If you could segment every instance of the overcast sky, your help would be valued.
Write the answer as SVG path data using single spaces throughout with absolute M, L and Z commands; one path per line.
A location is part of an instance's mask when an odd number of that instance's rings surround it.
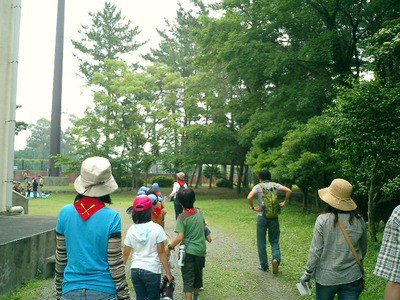
M 17 89 L 17 105 L 23 105 L 16 111 L 16 119 L 31 124 L 35 124 L 37 120 L 44 117 L 50 121 L 53 81 L 56 21 L 58 0 L 22 0 L 20 31 L 18 76 Z M 102 10 L 105 1 L 95 0 L 65 0 L 64 49 L 63 72 L 62 109 L 62 129 L 65 130 L 68 126 L 68 116 L 72 113 L 82 118 L 84 109 L 91 104 L 90 95 L 83 87 L 84 82 L 76 74 L 78 70 L 78 63 L 72 54 L 73 48 L 70 40 L 79 38 L 78 31 L 82 25 L 91 25 L 91 19 L 88 13 Z M 158 44 L 159 38 L 155 28 L 161 29 L 164 25 L 164 18 L 171 20 L 175 17 L 179 2 L 186 4 L 188 0 L 109 0 L 122 11 L 122 15 L 131 21 L 133 26 L 138 26 L 141 31 L 137 41 L 150 40 L 149 44 L 154 47 Z M 15 137 L 15 149 L 19 150 L 25 147 L 29 132 L 24 132 Z

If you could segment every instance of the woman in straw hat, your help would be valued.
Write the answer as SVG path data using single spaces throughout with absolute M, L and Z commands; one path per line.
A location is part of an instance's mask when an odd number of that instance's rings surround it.
M 361 262 L 365 256 L 367 249 L 367 227 L 362 217 L 358 212 L 356 203 L 351 199 L 352 185 L 347 181 L 343 179 L 334 179 L 328 188 L 323 188 L 318 191 L 319 196 L 327 205 L 326 209 L 318 216 L 314 228 L 314 232 L 308 256 L 305 273 L 299 281 L 304 285 L 310 281 L 311 276 L 315 277 L 316 285 L 316 300 L 334 299 L 337 294 L 339 300 L 346 299 L 357 299 L 363 290 L 362 279 L 363 274 L 353 255 L 339 226 L 339 223 L 343 226 Z
M 119 213 L 105 206 L 111 203 L 111 193 L 117 190 L 118 186 L 112 175 L 110 162 L 104 157 L 91 157 L 83 161 L 80 175 L 75 181 L 74 186 L 77 193 L 74 203 L 64 206 L 59 213 L 56 229 L 56 257 L 55 280 L 57 294 L 56 298 L 65 300 L 80 299 L 102 299 L 106 300 L 117 299 L 130 299 L 129 290 L 126 280 L 121 247 L 121 221 Z

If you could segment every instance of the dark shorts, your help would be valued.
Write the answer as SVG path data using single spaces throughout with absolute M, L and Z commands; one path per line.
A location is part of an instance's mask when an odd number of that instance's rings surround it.
M 205 265 L 205 257 L 193 255 L 186 253 L 185 261 L 185 265 L 181 269 L 183 281 L 183 292 L 193 292 L 194 289 L 200 289 L 203 285 L 202 270 Z

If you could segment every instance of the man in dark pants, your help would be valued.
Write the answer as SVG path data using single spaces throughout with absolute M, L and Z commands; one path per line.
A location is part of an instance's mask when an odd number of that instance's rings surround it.
M 262 170 L 259 174 L 259 184 L 255 185 L 248 195 L 247 200 L 251 210 L 256 212 L 258 216 L 257 219 L 257 246 L 260 265 L 259 269 L 263 271 L 269 271 L 269 266 L 267 258 L 266 243 L 266 235 L 268 232 L 268 239 L 271 246 L 272 258 L 271 262 L 273 274 L 277 274 L 279 271 L 279 265 L 281 261 L 281 255 L 279 243 L 280 231 L 279 224 L 279 220 L 277 215 L 271 217 L 266 214 L 266 205 L 263 201 L 263 196 L 265 191 L 276 194 L 278 191 L 282 191 L 286 193 L 285 200 L 282 202 L 276 204 L 282 209 L 289 201 L 292 191 L 285 186 L 271 181 L 271 176 L 270 172 L 266 170 Z M 253 206 L 253 198 L 257 195 L 258 206 Z

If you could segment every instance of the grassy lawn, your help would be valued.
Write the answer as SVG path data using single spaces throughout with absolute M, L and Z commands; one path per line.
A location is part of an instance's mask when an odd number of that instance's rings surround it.
M 271 281 L 261 277 L 261 284 L 256 283 L 260 280 L 261 275 L 254 270 L 258 260 L 256 250 L 255 223 L 256 217 L 254 212 L 250 211 L 244 197 L 240 197 L 230 190 L 202 188 L 196 191 L 197 198 L 196 205 L 202 209 L 211 229 L 213 236 L 217 236 L 217 240 L 209 246 L 211 254 L 207 259 L 204 279 L 206 287 L 201 299 L 267 299 L 265 294 L 260 295 L 259 285 L 271 285 Z M 280 217 L 281 235 L 280 241 L 282 256 L 281 274 L 272 278 L 277 285 L 292 289 L 303 273 L 311 240 L 316 214 L 302 212 L 299 204 L 293 201 L 284 209 Z M 56 216 L 62 206 L 72 202 L 75 194 L 70 192 L 55 192 L 49 198 L 30 200 L 29 215 L 39 215 Z M 380 244 L 374 244 L 370 242 L 368 252 L 364 262 L 366 270 L 367 286 L 368 290 L 363 292 L 361 299 L 382 299 L 385 281 L 372 274 Z M 38 279 L 19 288 L 11 294 L 0 298 L 1 299 L 45 299 L 40 297 L 42 286 L 48 284 L 48 280 Z M 124 211 L 132 202 L 134 193 L 126 191 L 112 194 L 113 208 L 121 213 L 124 232 L 131 223 Z M 168 222 L 172 224 L 173 207 L 172 203 L 166 203 Z M 228 244 L 229 250 L 224 247 L 224 237 L 235 240 L 234 248 Z M 162 189 L 162 194 L 167 195 L 170 189 Z M 251 264 L 250 268 L 243 268 L 243 264 Z M 314 298 L 314 294 L 305 300 Z M 176 299 L 181 299 L 178 293 Z M 280 299 L 292 299 L 283 297 Z M 270 248 L 268 254 L 270 258 Z

